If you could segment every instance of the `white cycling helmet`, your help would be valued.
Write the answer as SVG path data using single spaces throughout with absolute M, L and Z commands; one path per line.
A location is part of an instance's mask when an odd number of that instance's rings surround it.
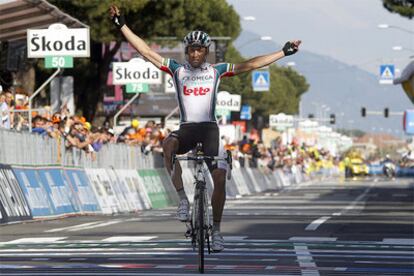
M 189 33 L 184 37 L 183 42 L 185 46 L 186 50 L 188 46 L 197 46 L 209 48 L 210 44 L 211 44 L 211 40 L 208 34 L 202 31 L 196 30 L 198 31 L 193 31 Z

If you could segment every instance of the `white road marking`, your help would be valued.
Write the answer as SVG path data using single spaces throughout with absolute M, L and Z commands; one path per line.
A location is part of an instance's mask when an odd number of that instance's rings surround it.
M 385 238 L 382 243 L 386 244 L 390 244 L 407 245 L 414 245 L 414 239 L 403 239 L 389 238 Z
M 406 194 L 397 193 L 392 195 L 394 197 L 406 197 L 410 195 Z
M 354 263 L 358 263 L 371 264 L 383 264 L 381 265 L 388 264 L 394 264 L 401 265 L 405 264 L 412 265 L 412 262 L 400 262 L 402 261 L 397 262 L 387 261 L 379 260 L 377 261 L 354 261 Z
M 58 232 L 62 231 L 74 229 L 81 227 L 89 226 L 92 225 L 97 224 L 103 222 L 101 221 L 94 221 L 96 222 L 92 222 L 76 225 L 65 227 L 50 229 L 43 232 L 50 233 Z
M 156 238 L 159 236 L 115 236 L 101 240 L 104 242 L 138 242 L 151 240 Z
M 305 229 L 305 230 L 309 231 L 313 231 L 315 230 L 321 225 L 333 216 L 340 216 L 350 210 L 354 209 L 357 205 L 368 193 L 372 188 L 374 185 L 374 183 L 371 183 L 371 185 L 365 189 L 363 193 L 361 194 L 353 201 L 339 212 L 335 212 L 330 215 L 332 216 L 323 216 L 315 220 L 308 225 Z
M 320 241 L 335 241 L 338 239 L 335 237 L 292 237 L 288 239 L 292 241 L 303 241 L 307 242 L 307 241 L 311 242 Z
M 332 217 L 328 216 L 324 216 L 322 217 L 321 217 L 315 220 L 308 225 L 305 229 L 305 230 L 309 231 L 313 231 L 315 230 L 322 224 L 326 221 Z
M 351 204 L 344 208 L 345 211 L 348 211 L 354 209 L 359 202 L 365 197 L 372 188 L 373 187 L 375 183 L 371 183 L 371 185 L 365 189 L 363 193 L 356 198 Z
M 314 276 L 318 276 L 320 275 L 316 265 L 310 252 L 309 251 L 307 246 L 299 245 L 295 245 L 294 247 L 297 257 L 299 265 L 301 269 L 301 275 L 305 275 L 307 276 L 311 275 Z
M 227 241 L 243 241 L 247 238 L 249 237 L 247 236 L 223 236 L 224 240 Z
M 87 226 L 79 227 L 72 229 L 68 230 L 68 232 L 72 232 L 85 230 L 90 229 L 101 227 L 107 226 L 123 222 L 123 220 L 112 220 L 110 221 L 109 221 L 93 225 Z
M 56 242 L 60 240 L 66 239 L 68 237 L 44 237 L 40 238 L 23 238 L 6 242 L 1 242 L 0 244 L 19 244 L 36 243 L 52 243 Z

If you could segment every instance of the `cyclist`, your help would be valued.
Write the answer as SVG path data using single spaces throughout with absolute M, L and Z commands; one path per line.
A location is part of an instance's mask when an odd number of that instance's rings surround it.
M 113 22 L 129 42 L 141 55 L 160 69 L 170 74 L 173 78 L 176 90 L 176 95 L 180 112 L 180 125 L 179 130 L 172 132 L 164 141 L 163 146 L 165 166 L 170 174 L 172 170 L 172 157 L 173 153 L 183 154 L 194 148 L 199 141 L 203 144 L 203 152 L 207 155 L 213 156 L 222 155 L 224 150 L 220 145 L 219 130 L 215 114 L 216 96 L 220 78 L 250 71 L 269 65 L 283 57 L 297 53 L 301 41 L 287 41 L 282 50 L 265 55 L 252 58 L 240 64 L 223 63 L 211 65 L 205 61 L 208 54 L 211 41 L 207 33 L 200 31 L 192 31 L 185 36 L 183 41 L 185 48 L 186 62 L 181 64 L 172 59 L 164 58 L 154 51 L 138 36 L 129 29 L 122 14 L 116 6 L 112 5 L 110 9 L 110 15 Z M 207 161 L 214 183 L 214 188 L 211 201 L 213 212 L 212 250 L 216 252 L 224 250 L 224 240 L 220 232 L 220 224 L 225 201 L 225 186 L 226 166 L 225 162 L 219 162 L 215 164 Z M 187 221 L 189 217 L 189 202 L 185 193 L 181 176 L 181 167 L 176 161 L 175 174 L 172 180 L 180 199 L 176 217 L 181 221 Z

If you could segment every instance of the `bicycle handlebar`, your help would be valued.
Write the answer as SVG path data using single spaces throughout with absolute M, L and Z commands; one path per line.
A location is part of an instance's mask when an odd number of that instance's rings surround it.
M 175 161 L 200 161 L 226 161 L 228 166 L 227 175 L 227 179 L 231 181 L 232 161 L 232 157 L 231 153 L 228 149 L 226 152 L 228 157 L 210 156 L 201 155 L 189 156 L 188 154 L 179 156 L 178 157 L 175 153 L 172 157 L 172 175 L 176 174 L 175 173 Z

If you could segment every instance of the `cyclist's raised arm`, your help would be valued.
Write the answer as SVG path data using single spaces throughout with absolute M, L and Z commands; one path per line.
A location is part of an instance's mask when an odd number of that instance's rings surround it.
M 150 48 L 145 41 L 135 34 L 133 32 L 126 24 L 123 16 L 120 12 L 117 6 L 112 5 L 109 10 L 111 18 L 113 22 L 121 31 L 129 43 L 145 58 L 152 63 L 158 68 L 161 68 L 162 62 L 163 57 L 161 56 Z
M 248 60 L 239 64 L 235 64 L 234 71 L 235 74 L 239 74 L 245 72 L 251 71 L 269 65 L 274 62 L 286 56 L 296 53 L 301 42 L 302 41 L 298 40 L 293 41 L 287 41 L 282 50 L 265 55 L 255 57 Z

